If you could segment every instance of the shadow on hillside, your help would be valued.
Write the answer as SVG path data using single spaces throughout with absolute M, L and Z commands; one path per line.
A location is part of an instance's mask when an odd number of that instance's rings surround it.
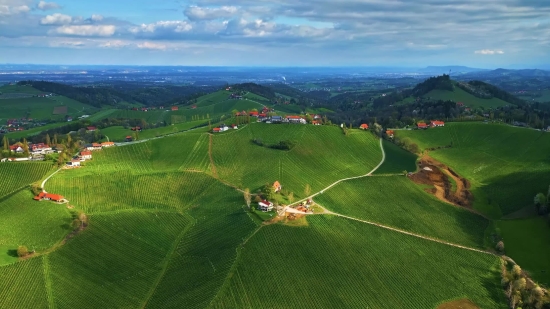
M 11 249 L 13 250 L 8 250 L 7 253 L 8 256 L 15 257 L 17 258 L 18 257 L 17 250 L 15 249 Z
M 504 176 L 491 178 L 485 181 L 486 184 L 479 188 L 485 193 L 487 200 L 485 202 L 491 205 L 496 203 L 504 216 L 511 214 L 527 206 L 533 205 L 533 198 L 538 193 L 542 193 L 547 194 L 550 184 L 550 170 L 547 169 L 534 172 L 522 172 L 514 173 Z

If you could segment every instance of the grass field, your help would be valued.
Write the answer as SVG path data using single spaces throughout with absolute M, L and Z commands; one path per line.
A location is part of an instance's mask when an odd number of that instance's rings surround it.
M 422 188 L 403 176 L 382 177 L 370 177 L 343 182 L 316 197 L 315 201 L 328 209 L 338 213 L 394 227 L 427 236 L 473 247 L 483 248 L 485 229 L 489 226 L 489 221 L 478 215 L 442 202 L 424 192 Z
M 146 139 L 177 132 L 185 130 L 207 123 L 207 121 L 203 120 L 199 120 L 197 121 L 190 121 L 173 125 L 162 127 L 144 130 L 138 133 L 140 140 Z M 121 126 L 115 126 L 101 129 L 101 133 L 107 136 L 110 141 L 114 141 L 119 142 L 125 141 L 125 136 L 133 136 L 135 132 Z
M 385 162 L 376 170 L 374 174 L 401 174 L 404 172 L 402 171 L 413 172 L 417 170 L 416 163 L 417 156 L 386 140 L 383 140 L 383 145 L 386 157 L 385 158 Z
M 272 225 L 262 228 L 240 251 L 239 262 L 213 305 L 217 308 L 388 308 L 434 308 L 440 303 L 458 298 L 468 297 L 481 308 L 506 308 L 499 282 L 498 258 L 488 255 L 466 251 L 374 227 L 358 222 L 335 217 L 315 216 L 307 218 L 309 225 L 302 227 L 289 227 L 281 225 Z
M 546 258 L 550 255 L 550 230 L 548 222 L 545 218 L 538 217 L 538 218 L 523 219 L 517 220 L 501 220 L 496 223 L 502 234 L 504 244 L 507 255 L 511 256 L 514 260 L 532 275 L 534 279 L 548 286 L 550 285 L 550 259 Z
M 1 119 L 18 118 L 49 119 L 63 120 L 66 114 L 54 114 L 54 107 L 67 106 L 67 115 L 75 116 L 88 113 L 89 114 L 94 113 L 97 109 L 93 107 L 65 97 L 59 96 L 53 96 L 55 97 L 40 98 L 38 97 L 11 99 L 4 99 L 0 100 L 0 107 L 3 111 L 1 115 Z
M 550 183 L 550 134 L 533 130 L 496 124 L 470 123 L 449 123 L 443 128 L 437 128 L 421 131 L 417 130 L 407 131 L 396 131 L 396 135 L 400 138 L 408 137 L 423 149 L 440 146 L 452 145 L 452 148 L 438 150 L 430 152 L 431 156 L 452 167 L 456 172 L 470 181 L 475 198 L 474 207 L 479 210 L 494 218 L 499 218 L 532 204 L 534 195 L 539 192 L 546 192 Z
M 473 108 L 492 108 L 505 106 L 511 104 L 507 102 L 497 98 L 485 99 L 479 98 L 470 94 L 467 92 L 456 86 L 455 86 L 453 91 L 439 90 L 432 90 L 423 97 L 428 97 L 435 100 L 451 100 L 457 102 L 463 102 L 465 106 Z
M 43 93 L 43 92 L 30 86 L 24 85 L 26 86 L 14 85 L 5 85 L 0 87 L 0 92 L 4 94 L 14 94 L 12 93 L 20 94 L 24 94 L 35 95 Z
M 5 196 L 43 178 L 52 168 L 51 163 L 39 162 L 5 162 L 0 164 L 0 199 Z
M 213 136 L 213 158 L 216 171 L 220 178 L 231 184 L 254 191 L 267 183 L 273 183 L 276 179 L 282 184 L 283 188 L 294 193 L 298 197 L 304 197 L 304 184 L 309 184 L 313 192 L 319 191 L 338 179 L 346 177 L 364 175 L 380 162 L 382 156 L 378 140 L 369 132 L 352 130 L 349 136 L 344 136 L 338 127 L 284 124 L 278 125 L 257 123 L 227 134 Z M 258 146 L 250 142 L 254 138 L 260 139 L 266 144 L 273 144 L 283 140 L 292 140 L 296 142 L 296 146 L 290 151 L 277 150 Z

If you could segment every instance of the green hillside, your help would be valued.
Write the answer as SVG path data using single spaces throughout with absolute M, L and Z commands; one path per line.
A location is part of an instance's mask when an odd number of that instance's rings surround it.
M 28 185 L 41 179 L 52 169 L 52 165 L 50 163 L 40 162 L 6 162 L 4 163 L 0 163 L 0 199 L 5 196 Z
M 85 114 L 90 114 L 98 110 L 88 105 L 87 105 L 62 96 L 56 96 L 52 97 L 35 97 L 11 99 L 0 99 L 0 107 L 3 111 L 0 118 L 3 120 L 11 118 L 29 118 L 46 120 L 50 119 L 61 120 L 67 115 L 75 116 Z M 65 113 L 54 114 L 54 107 L 67 106 L 67 112 Z
M 478 215 L 442 202 L 424 192 L 422 188 L 403 176 L 396 176 L 384 177 L 371 177 L 347 181 L 339 184 L 315 198 L 315 201 L 330 210 L 342 214 L 365 220 L 379 223 L 404 230 L 447 241 L 472 247 L 484 248 L 484 233 L 489 225 L 489 221 Z
M 378 228 L 358 222 L 334 217 L 313 216 L 307 218 L 308 226 L 290 227 L 279 225 L 272 225 L 263 228 L 241 248 L 239 262 L 213 305 L 216 308 L 296 308 L 300 307 L 317 308 L 435 308 L 438 304 L 467 296 L 481 308 L 506 308 L 499 282 L 499 260 L 494 256 L 467 251 Z
M 462 102 L 466 107 L 475 108 L 493 108 L 505 106 L 511 104 L 507 102 L 500 99 L 496 98 L 487 99 L 479 98 L 465 91 L 460 88 L 455 86 L 453 91 L 443 90 L 433 90 L 424 95 L 424 97 L 433 99 L 434 100 L 450 100 L 456 102 Z

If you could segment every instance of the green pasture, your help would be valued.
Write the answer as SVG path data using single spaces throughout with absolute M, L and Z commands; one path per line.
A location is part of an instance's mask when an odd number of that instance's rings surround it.
M 52 97 L 42 98 L 37 97 L 13 99 L 4 99 L 0 100 L 0 109 L 2 110 L 1 119 L 18 118 L 49 119 L 63 120 L 66 115 L 54 115 L 53 111 L 56 106 L 68 106 L 67 115 L 75 116 L 95 112 L 96 108 L 62 96 L 56 96 Z
M 493 108 L 505 106 L 511 104 L 507 102 L 500 99 L 496 98 L 487 99 L 479 98 L 465 91 L 460 88 L 455 86 L 453 91 L 441 90 L 432 90 L 423 97 L 428 97 L 434 100 L 451 100 L 457 102 L 462 102 L 466 106 L 472 108 Z
M 499 260 L 494 256 L 460 249 L 383 229 L 355 221 L 329 216 L 307 216 L 307 226 L 295 227 L 280 225 L 270 225 L 262 228 L 240 249 L 238 262 L 212 306 L 217 308 L 435 308 L 441 303 L 459 298 L 468 298 L 482 308 L 506 308 L 504 296 L 500 285 Z
M 405 171 L 410 172 L 415 172 L 417 168 L 416 163 L 417 156 L 416 155 L 405 150 L 391 142 L 383 139 L 383 145 L 385 153 L 385 160 L 383 164 L 373 173 L 376 174 L 401 174 Z

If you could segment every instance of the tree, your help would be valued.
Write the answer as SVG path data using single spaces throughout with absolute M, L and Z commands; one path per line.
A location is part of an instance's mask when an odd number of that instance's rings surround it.
M 246 188 L 243 193 L 244 197 L 247 207 L 251 208 L 250 207 L 251 203 L 251 197 L 250 190 L 247 188 Z
M 503 251 L 504 253 L 504 245 L 503 241 L 499 241 L 496 245 L 496 250 L 502 253 Z
M 69 149 L 71 149 L 73 145 L 72 140 L 72 138 L 70 134 L 69 133 L 67 134 L 66 147 Z
M 273 199 L 275 194 L 275 190 L 272 184 L 267 183 L 262 190 L 264 194 L 268 200 Z
M 23 141 L 22 148 L 25 155 L 28 156 L 29 154 L 29 146 L 27 141 L 24 137 Z
M 294 196 L 293 192 L 290 192 L 287 197 L 290 204 L 292 204 L 294 200 Z
M 28 255 L 29 254 L 28 249 L 26 246 L 18 246 L 17 250 L 17 254 L 19 257 L 23 257 Z
M 51 142 L 50 135 L 48 134 L 46 134 L 46 138 L 45 142 L 46 140 L 46 145 L 50 146 Z
M 311 188 L 309 184 L 306 184 L 304 190 L 304 194 L 306 197 L 310 196 L 311 192 Z
M 6 137 L 8 136 L 4 136 L 3 139 L 3 147 L 5 151 L 9 151 L 9 147 L 10 147 L 8 138 Z
M 540 214 L 544 214 L 543 210 L 544 211 L 546 211 L 546 206 L 547 200 L 546 196 L 542 193 L 538 193 L 534 198 L 534 204 L 538 213 Z
M 56 132 L 54 135 L 53 141 L 54 145 L 57 145 L 58 143 L 58 137 Z

